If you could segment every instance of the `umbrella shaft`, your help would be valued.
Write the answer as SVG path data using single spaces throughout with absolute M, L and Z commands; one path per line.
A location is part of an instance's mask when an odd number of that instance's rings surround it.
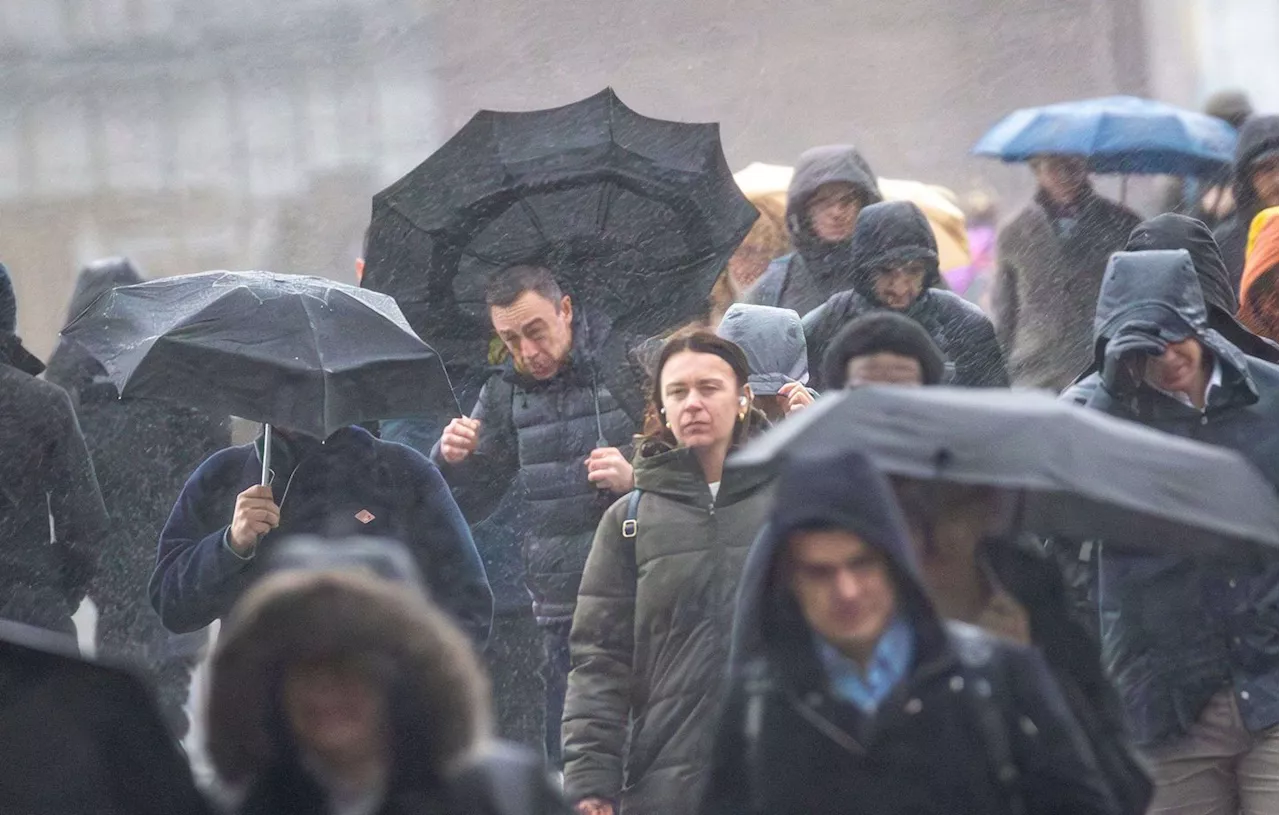
M 262 457 L 261 485 L 270 485 L 270 472 L 272 441 L 272 428 L 270 424 L 264 424 L 264 436 Z

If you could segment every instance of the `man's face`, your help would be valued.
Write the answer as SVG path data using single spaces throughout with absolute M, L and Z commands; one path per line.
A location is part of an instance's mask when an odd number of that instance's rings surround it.
M 788 541 L 787 562 L 788 585 L 811 629 L 840 651 L 855 658 L 869 657 L 896 613 L 896 588 L 884 555 L 850 532 L 839 530 L 810 530 L 792 533 Z
M 489 309 L 494 329 L 513 357 L 518 368 L 528 372 L 537 380 L 548 380 L 556 375 L 567 360 L 572 347 L 572 303 L 567 295 L 557 304 L 532 291 L 526 291 L 510 305 L 505 307 L 494 306 Z
M 1052 155 L 1033 158 L 1030 162 L 1030 166 L 1038 185 L 1054 202 L 1065 205 L 1073 204 L 1089 185 L 1089 174 L 1087 161 L 1081 157 Z
M 806 205 L 806 214 L 814 234 L 824 242 L 837 243 L 847 240 L 852 236 L 857 218 L 862 206 L 861 198 L 855 186 L 847 182 L 829 182 L 818 187 Z
M 884 307 L 897 311 L 906 310 L 920 297 L 924 290 L 928 267 L 924 261 L 916 260 L 887 269 L 878 271 L 873 282 L 873 290 L 876 297 Z
M 358 764 L 372 757 L 379 757 L 385 750 L 387 714 L 385 697 L 359 668 L 341 661 L 305 663 L 293 666 L 287 671 L 283 685 L 283 704 L 294 741 L 307 752 L 316 754 L 335 765 Z
M 921 386 L 925 383 L 922 365 L 916 358 L 886 351 L 854 357 L 847 362 L 845 388 L 850 388 L 872 384 L 886 384 L 912 386 Z
M 1251 169 L 1251 181 L 1253 189 L 1263 207 L 1274 207 L 1280 205 L 1280 157 L 1272 155 L 1254 163 Z
M 1205 359 L 1204 350 L 1196 338 L 1188 338 L 1179 342 L 1169 344 L 1162 355 L 1145 357 L 1144 381 L 1152 387 L 1168 392 L 1186 394 L 1194 400 L 1203 394 Z

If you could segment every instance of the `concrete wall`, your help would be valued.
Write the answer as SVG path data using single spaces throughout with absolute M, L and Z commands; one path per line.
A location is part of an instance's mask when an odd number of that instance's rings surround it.
M 1148 67 L 1142 0 L 839 0 L 785 3 L 771 0 L 312 0 L 0 0 L 0 257 L 11 266 L 19 288 L 21 330 L 40 354 L 52 349 L 77 265 L 98 255 L 129 253 L 155 275 L 228 267 L 313 272 L 349 280 L 372 193 L 418 162 L 480 107 L 525 109 L 569 102 L 610 83 L 631 106 L 654 117 L 721 122 L 726 151 L 735 168 L 756 160 L 789 163 L 806 146 L 849 140 L 863 148 L 879 174 L 945 183 L 960 191 L 988 184 L 1015 206 L 1028 187 L 1022 171 L 966 157 L 969 146 L 996 118 L 1019 106 L 1108 93 L 1145 91 Z

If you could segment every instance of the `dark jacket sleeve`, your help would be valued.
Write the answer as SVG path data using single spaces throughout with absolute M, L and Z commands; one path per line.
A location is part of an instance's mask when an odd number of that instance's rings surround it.
M 59 388 L 58 396 L 48 404 L 48 413 L 50 448 L 48 452 L 50 465 L 48 490 L 49 510 L 53 523 L 55 549 L 59 557 L 62 588 L 69 604 L 76 605 L 84 595 L 95 573 L 100 555 L 99 543 L 108 528 L 109 522 L 91 459 L 69 396 Z
M 637 573 L 633 546 L 620 533 L 626 501 L 625 497 L 605 513 L 599 525 L 584 570 L 570 636 L 571 670 L 565 699 L 563 725 L 564 789 L 567 800 L 574 802 L 593 796 L 618 802 L 623 782 L 623 756 L 628 733 L 633 672 L 635 603 Z
M 237 482 L 244 465 L 234 448 L 219 452 L 204 462 L 186 482 L 160 535 L 156 566 L 149 583 L 150 600 L 165 628 L 177 634 L 199 630 L 226 614 L 257 571 L 252 568 L 255 558 L 240 558 L 226 545 L 226 535 L 234 513 Z
M 955 384 L 973 387 L 1008 387 L 1010 383 L 1005 358 L 991 322 L 980 313 L 967 314 L 959 344 L 960 350 L 955 359 L 956 373 Z
M 1006 652 L 1011 709 L 1016 721 L 1010 722 L 1011 750 L 1021 773 L 1020 786 L 1029 812 L 1063 815 L 1119 815 L 1119 806 L 1111 793 L 1085 737 L 1077 725 L 1061 692 L 1038 651 L 1022 648 L 1009 648 Z
M 411 528 L 417 533 L 412 545 L 433 599 L 455 619 L 480 647 L 487 641 L 492 623 L 493 597 L 484 567 L 465 519 L 438 468 L 429 460 L 412 450 L 402 447 L 414 492 L 414 519 Z
M 510 398 L 511 389 L 502 383 L 499 374 L 494 374 L 483 387 L 470 417 L 481 421 L 480 437 L 476 450 L 460 464 L 450 464 L 443 459 L 438 441 L 432 450 L 431 459 L 437 465 L 451 489 L 458 506 L 469 523 L 476 524 L 488 517 L 497 507 L 519 469 L 518 441 L 512 420 Z
M 840 389 L 842 383 L 834 383 L 826 382 L 826 372 L 824 366 L 824 357 L 832 341 L 847 320 L 847 297 L 837 294 L 802 318 L 802 325 L 806 342 L 810 375 L 809 386 L 821 392 Z

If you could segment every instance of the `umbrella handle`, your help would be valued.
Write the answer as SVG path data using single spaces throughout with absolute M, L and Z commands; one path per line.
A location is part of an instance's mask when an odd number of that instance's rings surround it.
M 264 440 L 262 458 L 261 485 L 270 485 L 270 471 L 272 439 L 272 426 L 267 422 L 264 426 Z

